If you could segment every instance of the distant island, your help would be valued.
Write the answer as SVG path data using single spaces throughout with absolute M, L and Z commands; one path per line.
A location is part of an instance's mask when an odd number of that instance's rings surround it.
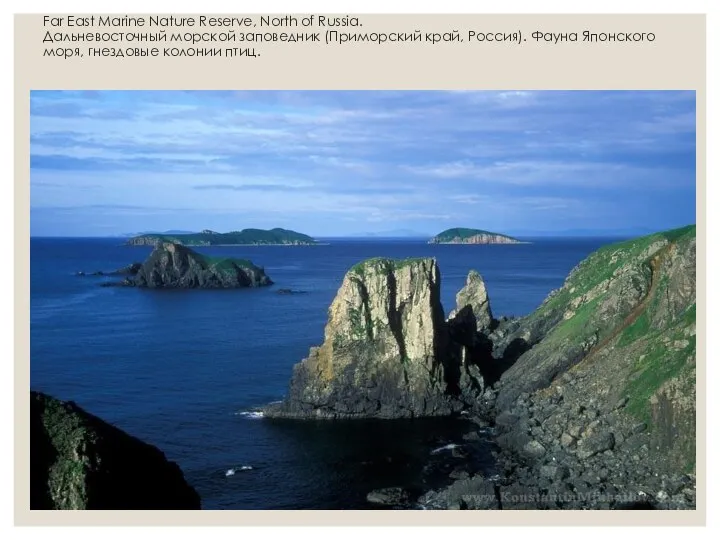
M 466 228 L 451 228 L 440 233 L 429 240 L 428 244 L 513 244 L 524 243 L 517 239 L 506 235 L 478 229 Z
M 233 231 L 226 233 L 221 233 L 210 230 L 204 230 L 198 233 L 176 234 L 171 235 L 165 234 L 145 234 L 128 239 L 125 245 L 140 246 L 153 246 L 163 243 L 173 243 L 188 246 L 255 245 L 317 245 L 318 243 L 310 236 L 290 230 L 279 228 L 267 230 L 249 228 L 238 231 Z

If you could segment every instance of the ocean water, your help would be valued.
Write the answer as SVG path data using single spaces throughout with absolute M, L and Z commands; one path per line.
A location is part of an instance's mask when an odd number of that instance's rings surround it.
M 90 412 L 158 447 L 181 466 L 187 479 L 200 494 L 205 509 L 343 509 L 366 508 L 365 496 L 369 490 L 403 484 L 426 488 L 446 477 L 431 467 L 446 444 L 460 444 L 466 426 L 451 420 L 306 422 L 259 419 L 252 409 L 283 398 L 294 364 L 306 356 L 310 346 L 321 344 L 328 308 L 348 268 L 369 257 L 437 257 L 441 273 L 441 296 L 446 315 L 454 307 L 455 297 L 470 269 L 477 269 L 485 278 L 494 315 L 525 315 L 537 307 L 551 290 L 560 286 L 569 271 L 591 252 L 616 238 L 532 239 L 530 244 L 481 246 L 429 245 L 418 239 L 330 239 L 328 245 L 306 246 L 209 247 L 196 249 L 202 253 L 247 258 L 264 268 L 276 285 L 260 289 L 160 291 L 100 287 L 104 277 L 77 277 L 76 271 L 112 270 L 145 258 L 152 248 L 122 246 L 123 239 L 33 238 L 31 242 L 31 387 L 64 400 L 72 400 Z M 489 451 L 477 458 L 479 470 L 492 471 L 493 463 Z M 277 295 L 278 288 L 300 289 L 308 294 Z

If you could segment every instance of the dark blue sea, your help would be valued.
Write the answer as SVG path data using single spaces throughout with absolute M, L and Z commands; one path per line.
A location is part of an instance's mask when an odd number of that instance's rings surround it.
M 327 310 L 348 268 L 369 257 L 437 257 L 441 271 L 442 299 L 446 314 L 454 307 L 455 297 L 470 269 L 477 269 L 485 278 L 494 315 L 525 315 L 537 307 L 551 290 L 560 286 L 568 272 L 594 249 L 618 239 L 531 239 L 531 244 L 475 246 L 426 244 L 424 240 L 329 239 L 327 245 L 290 247 L 278 246 L 197 248 L 199 252 L 250 259 L 264 268 L 276 285 L 267 288 L 218 291 L 158 291 L 101 287 L 102 277 L 76 277 L 76 271 L 112 270 L 146 258 L 151 248 L 122 246 L 123 239 L 33 238 L 31 242 L 31 387 L 64 400 L 72 400 L 90 412 L 163 450 L 170 459 L 178 462 L 190 484 L 199 492 L 205 509 L 366 509 L 365 494 L 375 488 L 410 484 L 428 487 L 441 480 L 433 476 L 433 451 L 449 443 L 461 444 L 466 425 L 448 420 L 313 422 L 268 420 L 249 413 L 255 408 L 284 397 L 293 365 L 306 356 L 309 348 L 322 342 Z M 478 466 L 491 472 L 493 465 L 489 450 Z M 296 295 L 277 294 L 278 287 L 307 291 Z

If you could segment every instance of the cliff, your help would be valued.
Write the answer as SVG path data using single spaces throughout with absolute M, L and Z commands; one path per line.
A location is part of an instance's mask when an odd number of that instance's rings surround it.
M 253 229 L 247 229 L 225 233 L 220 233 L 210 230 L 204 230 L 199 233 L 177 234 L 170 235 L 162 234 L 147 234 L 134 237 L 127 240 L 126 245 L 157 245 L 161 243 L 174 243 L 189 246 L 236 245 L 314 245 L 318 243 L 308 235 L 289 230 L 276 228 L 271 230 Z
M 299 418 L 339 418 L 372 417 L 388 418 L 444 415 L 463 409 L 463 399 L 473 394 L 473 388 L 482 387 L 482 381 L 476 381 L 479 372 L 464 365 L 458 344 L 451 340 L 440 299 L 440 274 L 435 259 L 413 259 L 398 261 L 386 259 L 371 259 L 355 266 L 347 274 L 330 308 L 323 345 L 310 350 L 309 356 L 294 368 L 288 394 L 282 403 L 267 408 L 266 415 Z
M 451 228 L 442 232 L 430 239 L 428 243 L 433 244 L 512 244 L 523 243 L 512 237 L 505 235 L 477 229 L 463 228 Z
M 162 243 L 157 245 L 147 259 L 137 268 L 134 276 L 127 278 L 117 285 L 132 286 L 146 288 L 233 288 L 263 286 L 273 284 L 262 268 L 255 266 L 250 260 L 211 257 L 200 254 L 182 245 L 171 243 Z
M 30 392 L 30 508 L 34 510 L 123 509 L 201 509 L 200 498 L 193 488 L 187 484 L 179 467 L 173 462 L 168 461 L 161 451 L 90 414 L 71 402 L 63 402 L 39 392 Z
M 658 508 L 679 509 L 695 507 L 695 390 L 696 386 L 695 327 L 695 247 L 695 225 L 604 247 L 583 260 L 535 312 L 520 320 L 502 321 L 489 335 L 494 363 L 501 375 L 499 381 L 485 391 L 480 402 L 483 417 L 495 424 L 501 474 L 493 481 L 478 477 L 453 484 L 447 490 L 428 494 L 423 500 L 427 506 L 441 508 L 609 508 Z

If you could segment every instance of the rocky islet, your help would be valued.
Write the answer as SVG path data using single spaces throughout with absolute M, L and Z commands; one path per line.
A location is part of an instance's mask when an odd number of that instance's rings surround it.
M 151 253 L 143 263 L 134 263 L 114 272 L 95 272 L 89 275 L 103 276 L 126 275 L 125 279 L 118 282 L 110 281 L 102 283 L 102 286 L 120 286 L 156 289 L 228 289 L 267 286 L 273 283 L 262 268 L 255 265 L 250 260 L 240 259 L 212 257 L 200 254 L 181 244 L 167 242 L 156 245 Z M 81 271 L 77 275 L 87 275 Z
M 431 238 L 428 243 L 433 244 L 516 244 L 525 243 L 513 237 L 499 233 L 479 229 L 465 228 L 452 228 L 446 230 Z

